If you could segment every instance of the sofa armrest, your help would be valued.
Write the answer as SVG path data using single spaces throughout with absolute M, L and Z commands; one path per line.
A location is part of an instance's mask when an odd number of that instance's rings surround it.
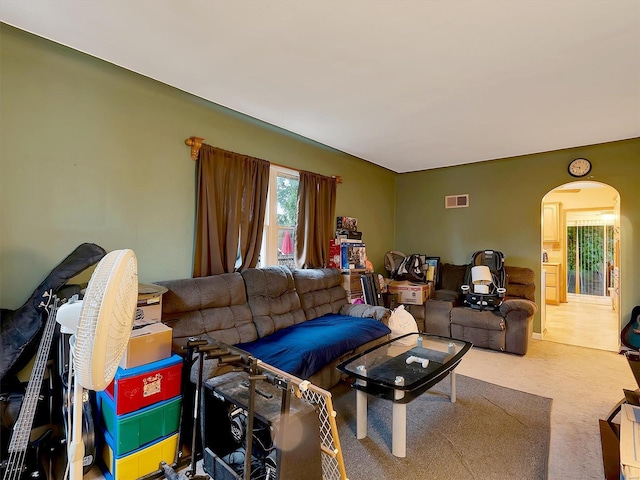
M 505 320 L 506 326 L 505 351 L 521 355 L 525 355 L 527 353 L 529 342 L 533 332 L 533 317 L 537 310 L 537 306 L 534 302 L 524 299 L 506 299 L 500 307 L 500 312 Z
M 202 380 L 203 384 L 209 379 L 217 376 L 220 369 L 219 358 L 206 359 L 206 357 L 203 361 L 203 368 L 201 380 Z M 195 355 L 190 370 L 190 379 L 191 383 L 196 384 L 198 375 L 199 365 L 198 357 L 199 356 Z
M 523 299 L 508 299 L 503 302 L 500 306 L 500 313 L 506 318 L 513 312 L 521 311 L 526 317 L 530 317 L 534 315 L 538 310 L 537 305 L 533 302 L 529 300 Z
M 340 310 L 340 314 L 361 318 L 373 318 L 388 326 L 388 320 L 390 316 L 390 310 L 381 306 L 374 306 L 366 304 L 344 304 Z

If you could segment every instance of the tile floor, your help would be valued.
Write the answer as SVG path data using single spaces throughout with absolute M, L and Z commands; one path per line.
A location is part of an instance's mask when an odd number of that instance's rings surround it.
M 568 303 L 562 303 L 558 306 L 552 305 L 546 305 L 546 330 L 543 340 L 610 351 L 619 351 L 619 341 L 620 333 L 618 315 L 613 309 L 610 297 L 583 296 L 568 294 Z

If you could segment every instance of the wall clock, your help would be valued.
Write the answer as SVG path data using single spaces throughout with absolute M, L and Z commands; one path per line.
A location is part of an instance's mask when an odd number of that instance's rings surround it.
M 590 161 L 584 158 L 578 158 L 573 160 L 572 160 L 568 166 L 568 173 L 575 177 L 582 177 L 588 174 L 591 170 L 592 165 Z

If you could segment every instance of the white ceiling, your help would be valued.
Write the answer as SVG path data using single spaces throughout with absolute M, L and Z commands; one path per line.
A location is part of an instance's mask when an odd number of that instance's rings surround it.
M 640 0 L 503 0 L 345 1 L 107 0 L 1 0 L 1 21 L 60 43 L 398 172 L 413 171 L 624 139 L 640 136 Z

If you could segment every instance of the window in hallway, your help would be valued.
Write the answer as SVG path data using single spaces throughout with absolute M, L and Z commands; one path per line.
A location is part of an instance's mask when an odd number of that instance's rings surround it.
M 598 212 L 597 215 L 601 218 L 581 219 L 567 219 L 567 292 L 571 294 L 584 295 L 607 296 L 608 290 L 613 284 L 614 251 L 612 214 Z M 611 216 L 611 220 L 607 219 Z

